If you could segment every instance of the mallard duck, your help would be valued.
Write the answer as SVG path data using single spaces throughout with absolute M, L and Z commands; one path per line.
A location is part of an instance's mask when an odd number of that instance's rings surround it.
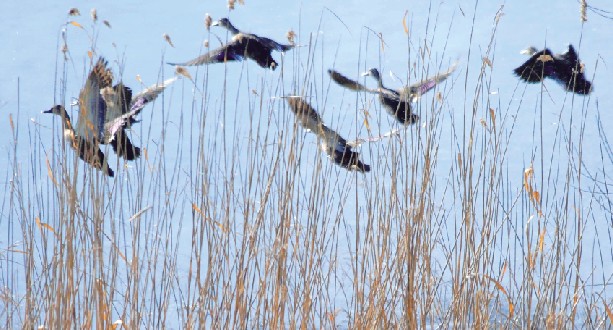
M 573 46 L 569 44 L 568 51 L 562 54 L 554 54 L 547 48 L 537 52 L 537 48 L 531 47 L 521 52 L 531 56 L 528 60 L 519 67 L 514 69 L 514 73 L 521 79 L 529 83 L 535 83 L 543 81 L 547 77 L 553 79 L 564 86 L 565 90 L 583 95 L 589 94 L 592 89 L 592 83 L 586 79 L 583 71 L 583 67 Z
M 332 160 L 336 164 L 349 170 L 356 170 L 362 172 L 370 172 L 370 165 L 364 164 L 359 158 L 359 153 L 352 151 L 352 147 L 348 145 L 346 140 L 333 130 L 327 127 L 323 122 L 320 116 L 315 109 L 301 98 L 289 97 L 287 100 L 290 108 L 304 129 L 312 132 L 317 135 L 320 141 L 320 147 Z
M 293 49 L 294 45 L 287 45 L 278 43 L 268 38 L 242 32 L 232 25 L 226 17 L 212 23 L 213 26 L 221 26 L 226 28 L 233 36 L 230 42 L 205 54 L 186 62 L 180 63 L 169 63 L 167 64 L 178 66 L 193 66 L 230 61 L 241 61 L 247 58 L 256 61 L 259 66 L 275 70 L 278 64 L 271 55 L 272 50 L 283 52 Z
M 75 150 L 78 155 L 81 159 L 95 168 L 102 171 L 108 176 L 113 177 L 114 173 L 106 161 L 104 153 L 100 150 L 97 139 L 89 139 L 81 135 L 77 135 L 74 129 L 69 116 L 63 105 L 57 105 L 42 113 L 49 113 L 61 116 L 63 120 L 63 134 L 64 138 L 70 147 Z
M 134 160 L 140 156 L 140 149 L 132 144 L 124 130 L 136 122 L 135 117 L 143 108 L 146 104 L 153 100 L 171 83 L 175 81 L 176 77 L 168 80 L 161 84 L 152 86 L 133 97 L 131 89 L 120 83 L 112 87 L 112 72 L 107 67 L 107 62 L 101 56 L 88 76 L 84 87 L 80 92 L 78 101 L 79 115 L 75 129 L 67 112 L 63 105 L 57 105 L 44 112 L 58 115 L 63 118 L 64 137 L 78 154 L 81 159 L 110 176 L 114 175 L 105 160 L 104 153 L 99 149 L 99 144 L 111 144 L 116 154 L 128 160 Z
M 363 91 L 378 94 L 380 101 L 388 113 L 393 116 L 396 120 L 404 125 L 408 125 L 413 124 L 419 120 L 419 116 L 412 112 L 411 103 L 415 101 L 424 94 L 449 77 L 455 70 L 457 64 L 453 64 L 447 71 L 428 78 L 418 83 L 396 90 L 391 89 L 384 86 L 379 72 L 376 68 L 372 68 L 362 75 L 371 76 L 377 80 L 378 88 L 374 89 L 369 88 L 349 78 L 334 70 L 327 70 L 331 77 L 336 83 L 346 88 L 357 91 Z

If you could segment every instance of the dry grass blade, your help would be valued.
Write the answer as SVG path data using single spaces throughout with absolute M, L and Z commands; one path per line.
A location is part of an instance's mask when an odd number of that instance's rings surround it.
M 55 230 L 52 226 L 46 223 L 41 222 L 40 218 L 36 216 L 35 220 L 37 227 L 42 230 L 43 229 L 50 231 L 53 235 L 57 237 Z
M 11 131 L 14 137 L 15 131 L 15 126 L 13 120 L 12 114 L 10 112 L 9 115 L 9 122 L 11 129 Z
M 608 316 L 610 325 L 612 325 L 613 327 L 613 313 L 610 308 L 608 304 L 603 299 L 603 303 L 607 316 Z
M 67 23 L 69 24 L 79 28 L 84 29 L 84 27 L 79 23 L 75 21 L 71 21 Z
M 47 172 L 48 176 L 51 180 L 53 184 L 57 187 L 59 186 L 57 181 L 56 180 L 54 174 L 53 176 L 53 171 L 52 171 L 50 163 L 48 157 L 46 160 Z
M 142 209 L 137 212 L 127 220 L 130 222 L 136 219 L 141 217 L 145 212 L 153 208 L 152 207 L 151 205 Z
M 403 17 L 402 22 L 403 27 L 404 31 L 407 36 L 409 35 L 409 29 L 407 23 L 408 10 L 406 10 Z
M 508 319 L 512 319 L 514 315 L 514 305 L 511 299 L 511 298 L 504 287 L 500 282 L 493 278 L 489 276 L 484 274 L 483 277 L 494 283 L 497 289 L 503 293 L 507 300 L 508 306 L 509 308 Z
M 222 232 L 226 233 L 229 231 L 228 230 L 225 226 L 218 222 L 211 219 L 204 214 L 198 206 L 194 203 L 192 203 L 192 210 L 194 211 L 198 214 L 202 216 L 202 217 L 205 221 L 207 220 L 213 222 Z
M 543 253 L 544 247 L 544 242 L 546 231 L 546 230 L 547 229 L 543 228 L 540 233 L 539 235 L 538 246 L 538 251 L 539 253 Z

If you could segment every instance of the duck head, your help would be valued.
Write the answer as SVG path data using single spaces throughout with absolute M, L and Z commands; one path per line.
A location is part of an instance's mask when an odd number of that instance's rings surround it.
M 68 117 L 67 111 L 66 110 L 63 105 L 56 105 L 54 106 L 48 110 L 41 112 L 43 113 L 47 113 L 54 114 L 66 117 Z
M 379 71 L 375 68 L 372 68 L 362 74 L 362 76 L 371 76 L 378 80 L 380 79 L 380 75 Z
M 228 18 L 222 18 L 218 20 L 213 22 L 211 25 L 214 26 L 220 26 L 225 28 L 235 35 L 241 32 L 235 27 L 232 24 L 229 20 Z

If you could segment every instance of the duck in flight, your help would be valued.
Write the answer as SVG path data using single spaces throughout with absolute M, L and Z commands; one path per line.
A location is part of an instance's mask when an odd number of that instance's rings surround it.
M 275 70 L 278 64 L 274 59 L 271 54 L 273 50 L 283 52 L 293 49 L 294 45 L 281 44 L 271 39 L 243 32 L 234 27 L 230 21 L 226 17 L 212 23 L 213 26 L 220 26 L 226 28 L 233 36 L 230 42 L 203 55 L 183 63 L 169 63 L 167 64 L 178 66 L 196 66 L 205 64 L 218 63 L 229 61 L 241 61 L 245 59 L 252 59 L 261 67 Z
M 320 116 L 313 107 L 301 98 L 289 97 L 287 100 L 290 107 L 303 128 L 316 134 L 320 141 L 320 147 L 332 160 L 336 164 L 349 170 L 354 170 L 362 172 L 370 172 L 370 165 L 364 164 L 359 158 L 359 153 L 352 150 L 351 146 L 348 145 L 346 140 L 333 130 L 327 127 L 323 122 Z
M 513 71 L 520 79 L 529 83 L 535 83 L 543 81 L 546 78 L 551 78 L 564 86 L 565 90 L 579 94 L 586 95 L 590 93 L 592 89 L 592 83 L 585 78 L 583 67 L 579 60 L 578 55 L 573 46 L 569 44 L 568 51 L 562 54 L 554 54 L 547 48 L 538 52 L 533 46 L 521 52 L 532 57 Z
M 136 122 L 135 117 L 144 107 L 148 103 L 154 100 L 166 87 L 178 78 L 172 78 L 159 85 L 155 85 L 132 97 L 132 90 L 120 83 L 112 87 L 112 73 L 106 60 L 100 57 L 88 76 L 85 85 L 80 92 L 78 101 L 79 113 L 76 128 L 72 124 L 71 119 L 63 105 L 57 105 L 42 113 L 49 113 L 59 115 L 62 119 L 64 137 L 70 147 L 74 149 L 82 160 L 109 176 L 114 177 L 114 171 L 109 167 L 104 154 L 98 145 L 102 144 L 111 144 L 116 154 L 127 160 L 134 160 L 140 156 L 140 148 L 133 145 L 127 135 L 125 130 Z
M 424 94 L 432 89 L 439 83 L 445 80 L 456 70 L 457 63 L 450 67 L 447 71 L 428 78 L 418 83 L 396 90 L 388 88 L 384 86 L 379 72 L 376 68 L 372 68 L 363 74 L 365 76 L 371 76 L 377 80 L 378 88 L 374 89 L 369 88 L 353 80 L 334 70 L 329 69 L 328 72 L 334 82 L 346 88 L 356 91 L 363 91 L 378 94 L 380 101 L 387 112 L 403 125 L 408 125 L 416 123 L 419 119 L 418 115 L 414 114 L 411 107 L 411 103 L 414 102 Z

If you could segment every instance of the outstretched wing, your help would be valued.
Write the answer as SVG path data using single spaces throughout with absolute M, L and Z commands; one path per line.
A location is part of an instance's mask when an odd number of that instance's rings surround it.
M 107 67 L 107 62 L 101 56 L 89 74 L 85 84 L 79 95 L 79 116 L 76 131 L 79 136 L 89 141 L 93 141 L 94 139 L 101 140 L 104 134 L 104 128 L 106 113 L 106 104 L 100 93 L 101 89 L 112 86 L 112 73 Z
M 256 35 L 251 34 L 250 36 L 256 39 L 264 46 L 270 49 L 280 52 L 284 52 L 290 50 L 295 47 L 294 46 L 294 45 L 281 44 L 271 39 L 265 37 L 261 37 Z
M 349 170 L 357 170 L 363 172 L 370 172 L 370 166 L 363 163 L 359 160 L 359 153 L 352 151 L 346 140 L 335 131 L 324 125 L 321 118 L 314 108 L 300 98 L 288 98 L 288 103 L 292 111 L 296 116 L 299 121 L 304 128 L 313 132 L 318 136 L 321 145 L 321 149 L 338 165 Z
M 546 77 L 554 74 L 554 63 L 553 65 L 554 57 L 550 50 L 547 48 L 539 52 L 534 53 L 530 58 L 520 66 L 514 70 L 514 73 L 521 79 L 529 83 L 536 83 L 542 81 Z
M 312 106 L 306 102 L 302 98 L 290 97 L 286 99 L 292 111 L 304 129 L 311 131 L 317 134 L 323 124 L 322 120 L 320 116 Z
M 108 87 L 102 89 L 101 93 L 106 105 L 105 124 L 114 119 L 126 113 L 130 110 L 130 104 L 132 97 L 132 90 L 128 87 L 124 85 L 120 82 L 112 88 Z
M 412 101 L 420 97 L 432 89 L 438 84 L 445 80 L 452 75 L 456 68 L 458 63 L 456 61 L 447 71 L 439 73 L 436 75 L 428 78 L 418 83 L 410 85 L 409 87 L 401 92 L 401 95 L 407 100 Z
M 155 84 L 145 89 L 139 93 L 133 96 L 131 100 L 129 110 L 132 115 L 137 115 L 147 103 L 154 101 L 165 89 L 167 87 L 176 81 L 181 77 L 176 76 L 166 80 L 160 84 Z
M 183 63 L 168 63 L 166 64 L 177 66 L 197 66 L 206 64 L 219 63 L 230 61 L 240 61 L 244 60 L 245 56 L 245 49 L 246 43 L 239 40 L 235 40 L 225 45 L 215 49 L 205 54 Z
M 110 142 L 115 152 L 120 156 L 128 160 L 134 160 L 140 156 L 140 148 L 134 146 L 126 135 L 125 128 L 137 121 L 134 118 L 144 107 L 148 103 L 154 100 L 163 92 L 165 88 L 176 81 L 179 77 L 174 77 L 164 81 L 160 84 L 156 84 L 149 87 L 134 96 L 128 104 L 128 102 L 122 103 L 122 109 L 126 110 L 122 115 L 111 118 L 107 118 L 104 128 L 108 138 L 106 142 Z M 132 95 L 130 90 L 130 94 L 124 94 L 124 96 Z M 129 104 L 129 108 L 124 105 Z
M 335 70 L 329 69 L 328 73 L 333 81 L 343 87 L 356 91 L 364 91 L 372 93 L 377 93 L 378 91 L 369 88 L 347 77 Z
M 590 93 L 592 88 L 591 82 L 586 79 L 577 53 L 572 45 L 569 45 L 567 53 L 557 55 L 553 64 L 554 70 L 552 77 L 565 86 L 565 90 L 585 95 Z

